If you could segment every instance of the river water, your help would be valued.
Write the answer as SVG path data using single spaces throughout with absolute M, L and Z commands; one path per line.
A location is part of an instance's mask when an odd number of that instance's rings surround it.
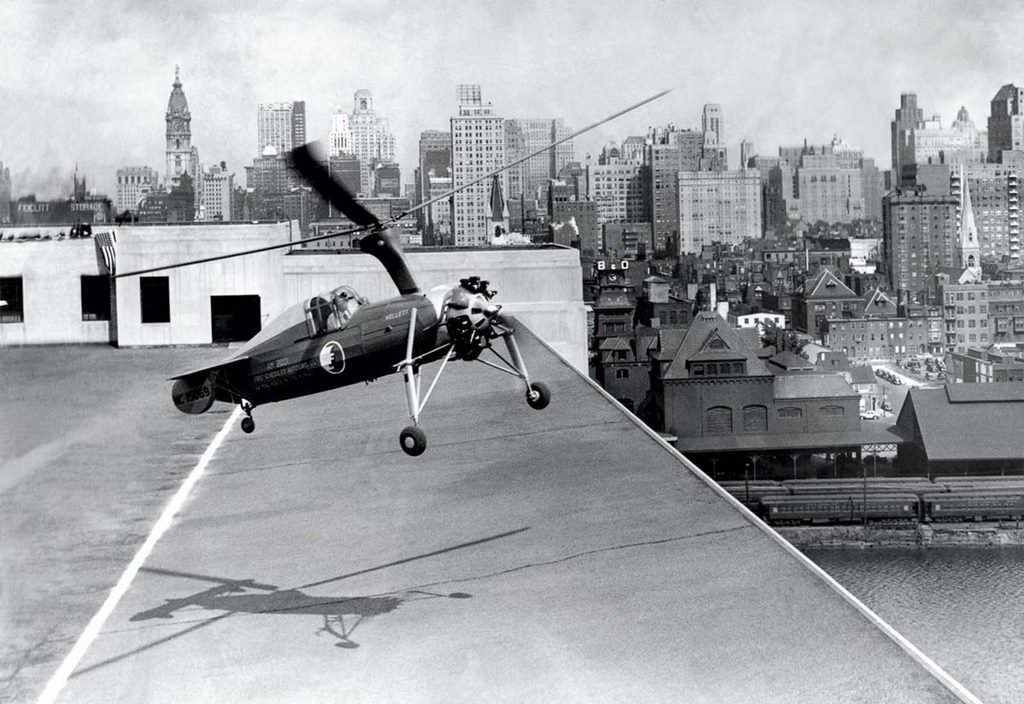
M 845 587 L 987 704 L 1024 704 L 1024 548 L 935 548 L 925 549 L 804 549 L 805 553 Z

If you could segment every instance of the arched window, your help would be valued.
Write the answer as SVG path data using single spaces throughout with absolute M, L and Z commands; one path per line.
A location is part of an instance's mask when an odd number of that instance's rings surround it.
M 743 428 L 744 432 L 767 432 L 767 407 L 763 405 L 751 405 L 743 407 Z
M 716 406 L 708 409 L 706 416 L 706 430 L 707 434 L 724 434 L 733 432 L 732 408 L 723 406 Z
M 842 406 L 831 405 L 827 406 L 823 406 L 819 408 L 819 413 L 821 416 L 832 417 L 841 417 L 845 416 L 845 410 Z
M 781 419 L 798 419 L 802 417 L 802 409 L 799 407 L 782 407 L 778 409 L 778 417 Z

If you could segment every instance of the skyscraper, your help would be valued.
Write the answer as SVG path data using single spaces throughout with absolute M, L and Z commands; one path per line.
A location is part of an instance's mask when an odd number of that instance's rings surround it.
M 882 200 L 885 191 L 882 173 L 875 164 L 874 160 L 869 158 L 862 158 L 860 170 L 862 185 L 862 193 L 864 200 L 864 218 L 874 222 L 882 222 Z
M 683 171 L 679 173 L 679 214 L 680 254 L 693 253 L 699 254 L 703 246 L 714 243 L 729 244 L 739 244 L 744 238 L 759 238 L 762 234 L 761 182 L 759 172 L 753 169 L 733 171 Z
M 753 168 L 753 165 L 750 163 L 755 155 L 755 148 L 753 143 L 744 139 L 740 144 L 740 169 Z
M 354 107 L 349 119 L 349 127 L 351 131 L 351 153 L 359 159 L 361 170 L 361 193 L 368 195 L 373 193 L 374 178 L 373 174 L 378 164 L 393 164 L 395 153 L 395 139 L 389 128 L 388 120 L 375 113 L 372 96 L 369 90 L 361 89 L 354 94 Z
M 1019 172 L 1012 164 L 988 163 L 984 164 L 964 164 L 961 169 L 952 170 L 950 181 L 950 193 L 961 200 L 965 189 L 964 180 L 968 181 L 981 261 L 997 262 L 1006 257 L 1019 262 L 1021 251 L 1018 194 Z M 962 222 L 964 213 L 958 209 L 958 222 Z
M 642 164 L 622 157 L 621 152 L 617 147 L 611 146 L 603 149 L 596 165 L 588 163 L 586 168 L 587 184 L 587 197 L 596 203 L 598 224 L 609 222 L 640 222 L 644 220 L 644 200 L 642 170 Z
M 900 99 L 900 107 L 896 109 L 894 119 L 891 124 L 892 169 L 894 185 L 912 185 L 914 177 L 913 173 L 914 153 L 913 130 L 923 123 L 923 110 L 917 107 L 916 93 L 902 93 Z
M 194 183 L 197 177 L 198 163 L 198 153 L 191 143 L 191 117 L 181 81 L 179 69 L 176 65 L 174 79 L 165 117 L 166 127 L 166 160 L 165 183 L 168 188 L 178 184 L 182 175 L 188 175 Z
M 931 195 L 918 188 L 895 189 L 883 198 L 883 231 L 886 265 L 892 290 L 900 292 L 906 302 L 927 303 L 936 301 L 937 291 L 936 275 L 956 266 L 956 243 L 958 232 L 956 215 L 959 197 L 944 195 Z
M 862 152 L 852 149 L 836 137 L 831 144 L 821 149 L 821 153 L 810 153 L 802 155 L 797 173 L 797 185 L 801 218 L 807 222 L 846 223 L 865 218 L 865 204 L 862 190 L 863 182 L 860 166 Z
M 706 133 L 696 130 L 677 130 L 673 124 L 666 127 L 656 127 L 650 131 L 645 156 L 645 166 L 649 172 L 649 204 L 648 211 L 652 227 L 652 242 L 655 252 L 667 252 L 673 248 L 678 249 L 679 221 L 679 200 L 678 181 L 680 171 L 697 171 L 705 168 L 704 158 Z
M 334 157 L 352 153 L 352 135 L 349 115 L 339 110 L 331 117 L 331 128 L 329 134 L 329 156 Z
M 268 146 L 273 147 L 278 154 L 283 154 L 306 142 L 306 118 L 304 101 L 261 103 L 258 108 L 258 146 L 257 153 L 262 154 Z
M 450 132 L 435 130 L 427 130 L 420 133 L 418 165 L 416 171 L 415 194 L 416 202 L 421 203 L 445 191 L 435 192 L 438 185 L 450 186 L 451 182 L 450 170 L 451 166 L 452 142 Z M 443 213 L 443 220 L 450 225 L 449 204 L 439 203 L 417 211 L 417 220 L 423 235 L 423 244 L 428 246 L 442 243 L 436 231 L 438 218 Z
M 728 169 L 727 156 L 722 109 L 719 104 L 704 104 L 702 114 L 702 128 L 704 139 L 699 170 L 724 171 Z M 741 164 L 741 169 L 747 167 Z
M 115 208 L 117 213 L 122 213 L 127 210 L 135 213 L 142 199 L 150 193 L 156 191 L 158 187 L 159 175 L 154 169 L 146 166 L 135 166 L 118 169 L 116 174 L 117 180 L 117 190 L 115 198 Z
M 509 170 L 507 177 L 509 199 L 524 198 L 545 201 L 541 191 L 550 179 L 556 178 L 563 167 L 574 159 L 573 142 L 569 141 L 529 159 Z M 510 162 L 522 158 L 571 134 L 571 130 L 564 125 L 562 118 L 549 119 L 545 118 L 516 118 L 506 120 L 506 161 Z
M 203 183 L 202 206 L 201 219 L 205 221 L 228 221 L 232 219 L 232 201 L 234 193 L 234 173 L 228 171 L 225 161 L 218 165 L 212 166 L 204 176 Z
M 453 188 L 460 188 L 506 165 L 505 150 L 506 140 L 504 118 L 495 114 L 490 103 L 483 103 L 479 84 L 460 84 L 457 88 L 459 102 L 458 115 L 451 118 Z M 454 195 L 452 220 L 455 246 L 485 246 L 490 242 L 491 234 L 488 225 L 491 214 L 489 200 L 492 184 L 486 178 Z M 507 193 L 506 173 L 499 175 L 503 192 Z
M 940 117 L 936 115 L 920 123 L 913 131 L 913 158 L 916 165 L 975 163 L 981 163 L 986 160 L 988 153 L 987 133 L 976 128 L 965 107 L 961 107 L 955 120 L 949 128 L 943 128 Z
M 1002 162 L 1002 150 L 1024 150 L 1024 89 L 1010 84 L 1001 87 L 990 103 L 990 115 L 988 119 L 989 162 Z
M 725 139 L 722 110 L 721 105 L 717 104 L 704 104 L 702 112 L 702 130 L 705 135 L 705 146 L 723 146 L 725 143 Z

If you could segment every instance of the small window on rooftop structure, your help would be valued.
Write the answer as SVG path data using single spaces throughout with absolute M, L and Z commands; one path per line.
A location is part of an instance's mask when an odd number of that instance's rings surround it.
M 169 277 L 140 277 L 140 295 L 141 323 L 170 323 L 169 291 Z
M 81 298 L 82 320 L 95 321 L 109 321 L 111 317 L 111 303 L 110 280 L 107 276 L 100 276 L 82 275 L 81 280 Z
M 24 321 L 23 312 L 23 285 L 21 277 L 0 278 L 0 323 L 20 323 Z

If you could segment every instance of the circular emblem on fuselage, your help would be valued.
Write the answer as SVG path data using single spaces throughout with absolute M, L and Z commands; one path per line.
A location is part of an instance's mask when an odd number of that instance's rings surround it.
M 336 341 L 330 341 L 323 346 L 319 354 L 319 363 L 324 370 L 332 374 L 339 374 L 344 371 L 346 362 L 345 355 L 342 346 Z

